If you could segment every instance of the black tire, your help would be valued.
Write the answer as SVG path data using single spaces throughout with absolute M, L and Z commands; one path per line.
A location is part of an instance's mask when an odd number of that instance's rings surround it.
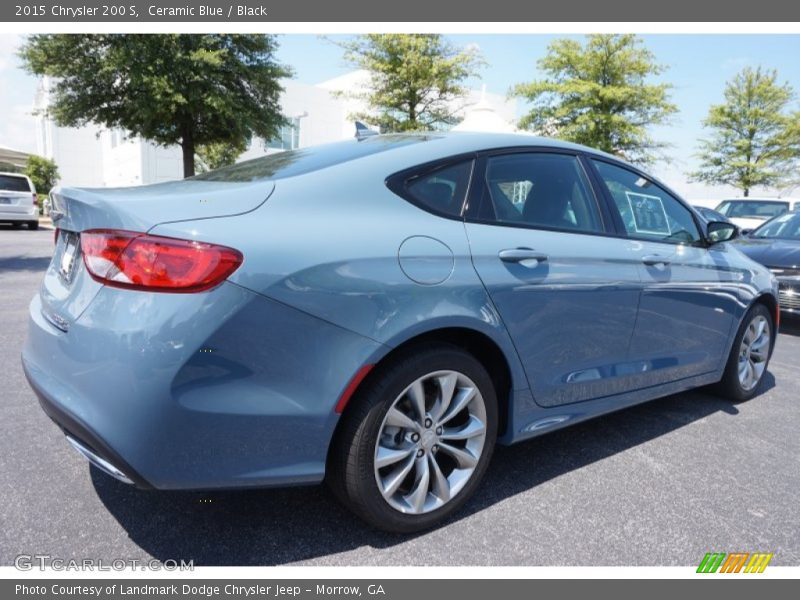
M 29 230 L 37 230 L 39 227 L 39 222 L 37 221 L 31 221 L 27 223 L 27 226 Z
M 736 402 L 747 401 L 760 393 L 767 371 L 769 361 L 774 343 L 774 315 L 765 305 L 758 303 L 750 308 L 743 319 L 732 346 L 721 381 L 712 388 L 716 394 Z M 743 339 L 748 328 L 753 321 L 760 317 L 765 318 L 768 324 L 770 337 L 765 368 L 756 385 L 750 389 L 743 387 L 739 377 L 739 361 Z
M 472 355 L 456 346 L 448 344 L 425 344 L 410 349 L 395 357 L 387 364 L 378 366 L 366 379 L 343 415 L 330 451 L 327 468 L 327 482 L 343 504 L 368 523 L 381 530 L 400 533 L 412 533 L 433 527 L 461 508 L 478 486 L 489 464 L 496 440 L 498 417 L 496 393 L 491 378 L 482 364 Z M 423 514 L 405 514 L 390 505 L 383 497 L 377 483 L 374 468 L 375 447 L 384 418 L 394 402 L 410 384 L 419 378 L 439 370 L 451 370 L 465 375 L 476 385 L 484 401 L 486 420 L 486 436 L 478 462 L 465 486 L 442 506 Z
M 14 221 L 13 223 L 12 221 L 12 227 L 15 229 L 20 229 L 22 225 L 22 223 L 18 221 Z

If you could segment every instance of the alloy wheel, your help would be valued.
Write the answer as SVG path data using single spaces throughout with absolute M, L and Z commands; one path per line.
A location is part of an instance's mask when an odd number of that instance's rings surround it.
M 405 514 L 423 514 L 440 508 L 454 498 L 464 487 L 475 471 L 484 449 L 487 431 L 485 402 L 476 384 L 464 374 L 449 370 L 431 372 L 415 380 L 395 399 L 383 420 L 379 432 L 374 455 L 374 474 L 380 493 L 391 507 Z
M 757 315 L 748 325 L 741 342 L 738 361 L 738 373 L 739 383 L 745 391 L 751 391 L 757 386 L 766 369 L 770 346 L 770 326 L 768 320 L 762 315 Z

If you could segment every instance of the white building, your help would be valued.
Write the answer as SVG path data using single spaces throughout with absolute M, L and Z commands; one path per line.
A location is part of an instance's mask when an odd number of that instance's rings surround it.
M 63 184 L 84 187 L 141 185 L 182 178 L 182 158 L 180 146 L 162 147 L 135 137 L 129 139 L 121 129 L 111 131 L 94 126 L 67 128 L 57 126 L 49 119 L 40 115 L 37 119 L 37 152 L 57 162 Z M 284 90 L 280 101 L 282 112 L 289 121 L 276 140 L 255 139 L 238 160 L 245 160 L 274 152 L 332 142 L 352 138 L 355 131 L 351 115 L 364 109 L 363 102 L 338 94 L 365 88 L 369 81 L 369 75 L 363 71 L 355 71 L 316 85 L 311 85 L 289 80 L 283 82 Z M 487 119 L 498 124 L 498 130 L 507 131 L 516 119 L 516 102 L 499 95 L 472 90 L 457 111 L 464 117 L 473 107 L 481 113 L 483 123 Z M 46 77 L 41 81 L 35 100 L 35 110 L 40 111 L 48 106 L 50 98 L 50 83 Z M 463 122 L 468 127 L 469 118 Z

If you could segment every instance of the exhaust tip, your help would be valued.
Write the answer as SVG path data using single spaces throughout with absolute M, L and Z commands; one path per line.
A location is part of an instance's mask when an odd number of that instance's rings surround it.
M 67 434 L 66 438 L 70 445 L 92 464 L 100 470 L 121 482 L 128 484 L 133 485 L 133 481 L 119 469 L 106 460 L 96 454 L 80 442 Z

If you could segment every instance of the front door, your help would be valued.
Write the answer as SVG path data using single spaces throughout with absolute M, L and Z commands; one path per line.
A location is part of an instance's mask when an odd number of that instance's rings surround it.
M 690 210 L 671 194 L 639 173 L 609 162 L 596 160 L 592 161 L 612 200 L 612 205 L 630 239 L 635 241 L 643 287 L 639 313 L 631 345 L 631 356 L 642 361 L 641 384 L 651 386 L 717 370 L 726 356 L 733 316 L 737 312 L 739 273 L 729 267 L 721 248 L 708 247 Z

